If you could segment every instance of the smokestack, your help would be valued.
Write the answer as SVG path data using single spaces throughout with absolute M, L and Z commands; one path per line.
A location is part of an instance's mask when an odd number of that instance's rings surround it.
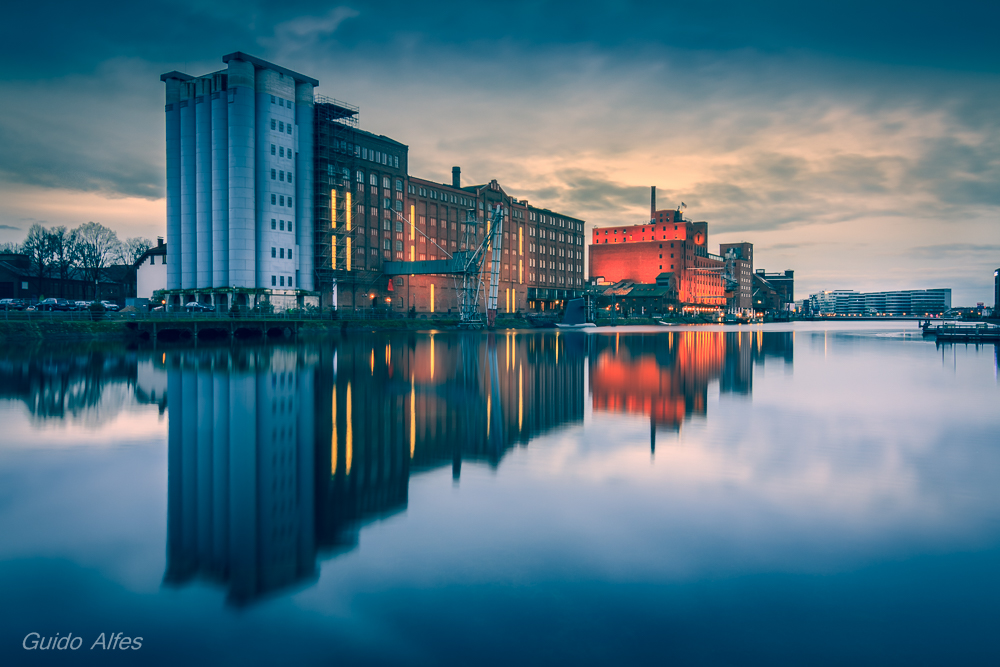
M 461 187 L 461 168 L 458 166 L 454 166 L 452 169 L 452 183 L 453 187 L 457 189 Z
M 651 190 L 651 212 L 650 219 L 655 221 L 656 203 L 656 187 L 652 185 Z

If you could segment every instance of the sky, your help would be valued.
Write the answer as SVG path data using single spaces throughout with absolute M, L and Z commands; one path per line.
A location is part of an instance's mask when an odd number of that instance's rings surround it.
M 406 143 L 411 175 L 450 183 L 452 165 L 460 165 L 466 185 L 497 179 L 508 193 L 597 225 L 642 223 L 648 218 L 650 186 L 656 185 L 658 209 L 686 204 L 685 216 L 709 222 L 710 244 L 752 241 L 757 270 L 795 270 L 797 299 L 823 289 L 889 290 L 951 287 L 954 306 L 993 302 L 993 271 L 1000 266 L 1000 58 L 995 32 L 1000 4 L 982 1 L 694 2 L 354 2 L 154 1 L 143 2 L 19 3 L 6 8 L 0 27 L 0 242 L 21 240 L 31 223 L 74 226 L 93 219 L 117 230 L 120 237 L 165 235 L 165 153 L 162 73 L 176 69 L 196 76 L 223 68 L 222 55 L 240 50 L 319 79 L 318 93 L 360 106 L 360 127 Z

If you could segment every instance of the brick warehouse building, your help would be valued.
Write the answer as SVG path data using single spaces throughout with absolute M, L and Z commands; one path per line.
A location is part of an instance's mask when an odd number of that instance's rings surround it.
M 679 210 L 653 210 L 650 222 L 636 225 L 594 228 L 590 248 L 589 279 L 613 283 L 624 281 L 645 284 L 668 285 L 674 294 L 673 298 L 680 306 L 722 308 L 727 306 L 727 296 L 721 273 L 726 266 L 723 257 L 708 253 L 708 223 L 685 220 Z
M 374 308 L 421 314 L 458 312 L 461 279 L 453 275 L 416 275 L 391 277 L 383 273 L 384 263 L 446 259 L 455 251 L 474 249 L 483 241 L 488 211 L 499 203 L 505 212 L 498 308 L 501 313 L 559 308 L 564 300 L 583 294 L 584 220 L 534 206 L 508 194 L 496 180 L 480 185 L 462 186 L 460 167 L 453 167 L 451 183 L 433 181 L 408 175 L 408 146 L 392 139 L 358 129 L 358 108 L 327 98 L 317 96 L 315 132 L 315 234 L 317 290 L 321 292 L 321 304 L 347 310 Z M 489 271 L 489 257 L 484 263 L 484 273 Z

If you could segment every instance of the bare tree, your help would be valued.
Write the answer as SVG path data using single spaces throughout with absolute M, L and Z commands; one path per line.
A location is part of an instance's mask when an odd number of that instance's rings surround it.
M 73 233 L 75 239 L 74 250 L 80 267 L 83 271 L 88 281 L 94 285 L 94 298 L 99 300 L 99 282 L 102 271 L 109 266 L 118 256 L 121 243 L 114 231 L 98 223 L 92 221 L 80 225 Z
M 131 266 L 148 250 L 154 245 L 150 239 L 142 237 L 130 237 L 120 244 L 117 260 L 119 263 Z
M 19 254 L 23 252 L 23 248 L 20 244 L 13 242 L 5 242 L 0 245 L 0 254 Z
M 44 279 L 49 272 L 51 255 L 47 230 L 40 224 L 34 222 L 29 229 L 22 247 L 24 254 L 28 255 L 33 273 L 38 279 L 38 289 L 40 295 L 44 294 Z
M 74 261 L 74 249 L 75 241 L 73 233 L 68 231 L 65 226 L 58 226 L 46 231 L 50 262 L 51 274 L 63 281 L 67 280 Z

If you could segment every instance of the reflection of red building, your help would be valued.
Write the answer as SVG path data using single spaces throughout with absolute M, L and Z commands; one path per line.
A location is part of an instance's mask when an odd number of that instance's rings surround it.
M 707 252 L 708 223 L 683 220 L 679 210 L 655 211 L 649 224 L 595 228 L 590 247 L 589 278 L 601 277 L 608 283 L 624 281 L 647 284 L 658 283 L 675 287 L 680 304 L 695 305 L 725 306 L 726 300 L 721 273 L 724 263 L 721 257 Z
M 602 411 L 649 416 L 652 438 L 657 428 L 664 427 L 676 430 L 690 415 L 706 415 L 708 384 L 718 381 L 720 393 L 749 394 L 752 390 L 753 367 L 764 364 L 766 357 L 778 358 L 789 365 L 792 361 L 793 334 L 789 333 L 765 333 L 759 330 L 755 332 L 681 331 L 654 334 L 590 335 L 589 383 L 593 409 Z
M 723 336 L 707 332 L 672 332 L 668 334 L 639 338 L 630 335 L 624 343 L 619 336 L 595 337 L 598 350 L 591 363 L 590 386 L 594 409 L 612 412 L 649 415 L 654 426 L 679 427 L 688 414 L 705 414 L 708 382 L 720 376 L 725 356 L 726 342 Z

